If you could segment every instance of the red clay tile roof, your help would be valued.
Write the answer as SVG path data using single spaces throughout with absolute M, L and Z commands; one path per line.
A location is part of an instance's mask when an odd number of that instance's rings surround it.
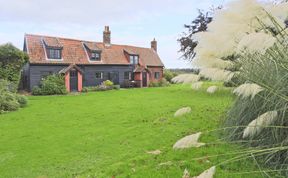
M 128 51 L 139 55 L 140 64 L 146 66 L 164 66 L 159 57 L 157 53 L 153 49 L 124 45 L 120 45 L 112 44 L 110 47 L 106 48 L 102 42 L 94 42 L 84 41 L 72 39 L 35 35 L 25 34 L 25 41 L 27 48 L 27 52 L 29 56 L 30 63 L 35 64 L 98 64 L 114 64 L 129 65 L 129 60 L 123 51 Z M 45 40 L 46 45 L 58 47 L 63 46 L 62 55 L 62 60 L 57 61 L 47 59 L 45 49 L 44 42 Z M 91 48 L 91 50 L 98 49 L 96 50 L 101 50 L 101 61 L 90 61 L 87 54 L 87 50 L 85 49 L 84 44 L 87 44 L 87 47 Z
M 44 42 L 46 46 L 51 47 L 62 48 L 63 46 L 59 41 L 57 38 L 53 37 L 43 37 L 42 40 Z
M 101 50 L 97 45 L 96 43 L 90 42 L 86 42 L 82 43 L 90 50 L 93 51 L 97 51 Z

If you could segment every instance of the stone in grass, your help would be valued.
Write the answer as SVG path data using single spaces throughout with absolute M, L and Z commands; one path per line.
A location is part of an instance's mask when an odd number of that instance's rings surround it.
M 210 168 L 211 169 L 206 170 L 198 176 L 194 176 L 193 178 L 213 178 L 216 171 L 216 167 L 214 166 Z
M 182 116 L 191 112 L 191 108 L 189 107 L 186 107 L 182 108 L 176 111 L 174 115 L 174 117 L 178 117 Z
M 158 155 L 162 153 L 161 152 L 160 150 L 156 150 L 152 151 L 147 151 L 146 153 L 154 155 Z
M 199 132 L 198 133 L 187 136 L 179 140 L 173 145 L 173 149 L 183 149 L 188 148 L 195 147 L 197 148 L 202 146 L 206 144 L 204 143 L 199 143 L 198 140 L 200 136 L 203 133 Z
M 215 93 L 218 89 L 218 87 L 216 86 L 210 86 L 207 90 L 207 92 L 211 94 Z

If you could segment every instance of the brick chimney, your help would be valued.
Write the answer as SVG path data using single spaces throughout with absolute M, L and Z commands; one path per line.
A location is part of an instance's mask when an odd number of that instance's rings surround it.
M 152 42 L 151 40 L 151 49 L 153 49 L 156 53 L 157 51 L 157 40 L 156 42 L 155 37 Z
M 105 26 L 105 28 L 103 34 L 103 42 L 105 47 L 107 47 L 111 46 L 111 31 L 109 30 L 109 26 Z

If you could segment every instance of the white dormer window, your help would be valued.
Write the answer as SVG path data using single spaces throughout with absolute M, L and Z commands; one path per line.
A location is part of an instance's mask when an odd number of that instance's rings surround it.
M 48 48 L 47 51 L 47 55 L 48 59 L 59 59 L 59 61 L 62 57 L 61 51 L 63 50 L 59 49 Z
M 100 61 L 101 60 L 101 56 L 99 52 L 91 52 L 91 56 L 90 60 L 93 61 Z
M 133 65 L 139 64 L 139 56 L 135 55 L 130 55 L 130 64 L 135 64 Z

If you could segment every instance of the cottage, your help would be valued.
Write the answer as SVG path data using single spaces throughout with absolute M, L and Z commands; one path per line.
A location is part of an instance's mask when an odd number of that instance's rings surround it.
M 110 80 L 122 87 L 127 87 L 133 84 L 139 87 L 147 87 L 150 82 L 156 82 L 162 79 L 164 66 L 157 53 L 157 41 L 154 39 L 151 43 L 151 48 L 145 48 L 133 46 L 112 44 L 111 41 L 111 33 L 108 26 L 106 26 L 103 35 L 103 42 L 96 42 L 63 38 L 37 35 L 26 34 L 24 40 L 24 50 L 29 56 L 29 63 L 24 67 L 23 74 L 23 87 L 30 91 L 34 86 L 38 86 L 42 78 L 53 73 L 60 73 L 65 75 L 65 83 L 68 91 L 81 91 L 83 86 L 95 86 L 106 80 Z

